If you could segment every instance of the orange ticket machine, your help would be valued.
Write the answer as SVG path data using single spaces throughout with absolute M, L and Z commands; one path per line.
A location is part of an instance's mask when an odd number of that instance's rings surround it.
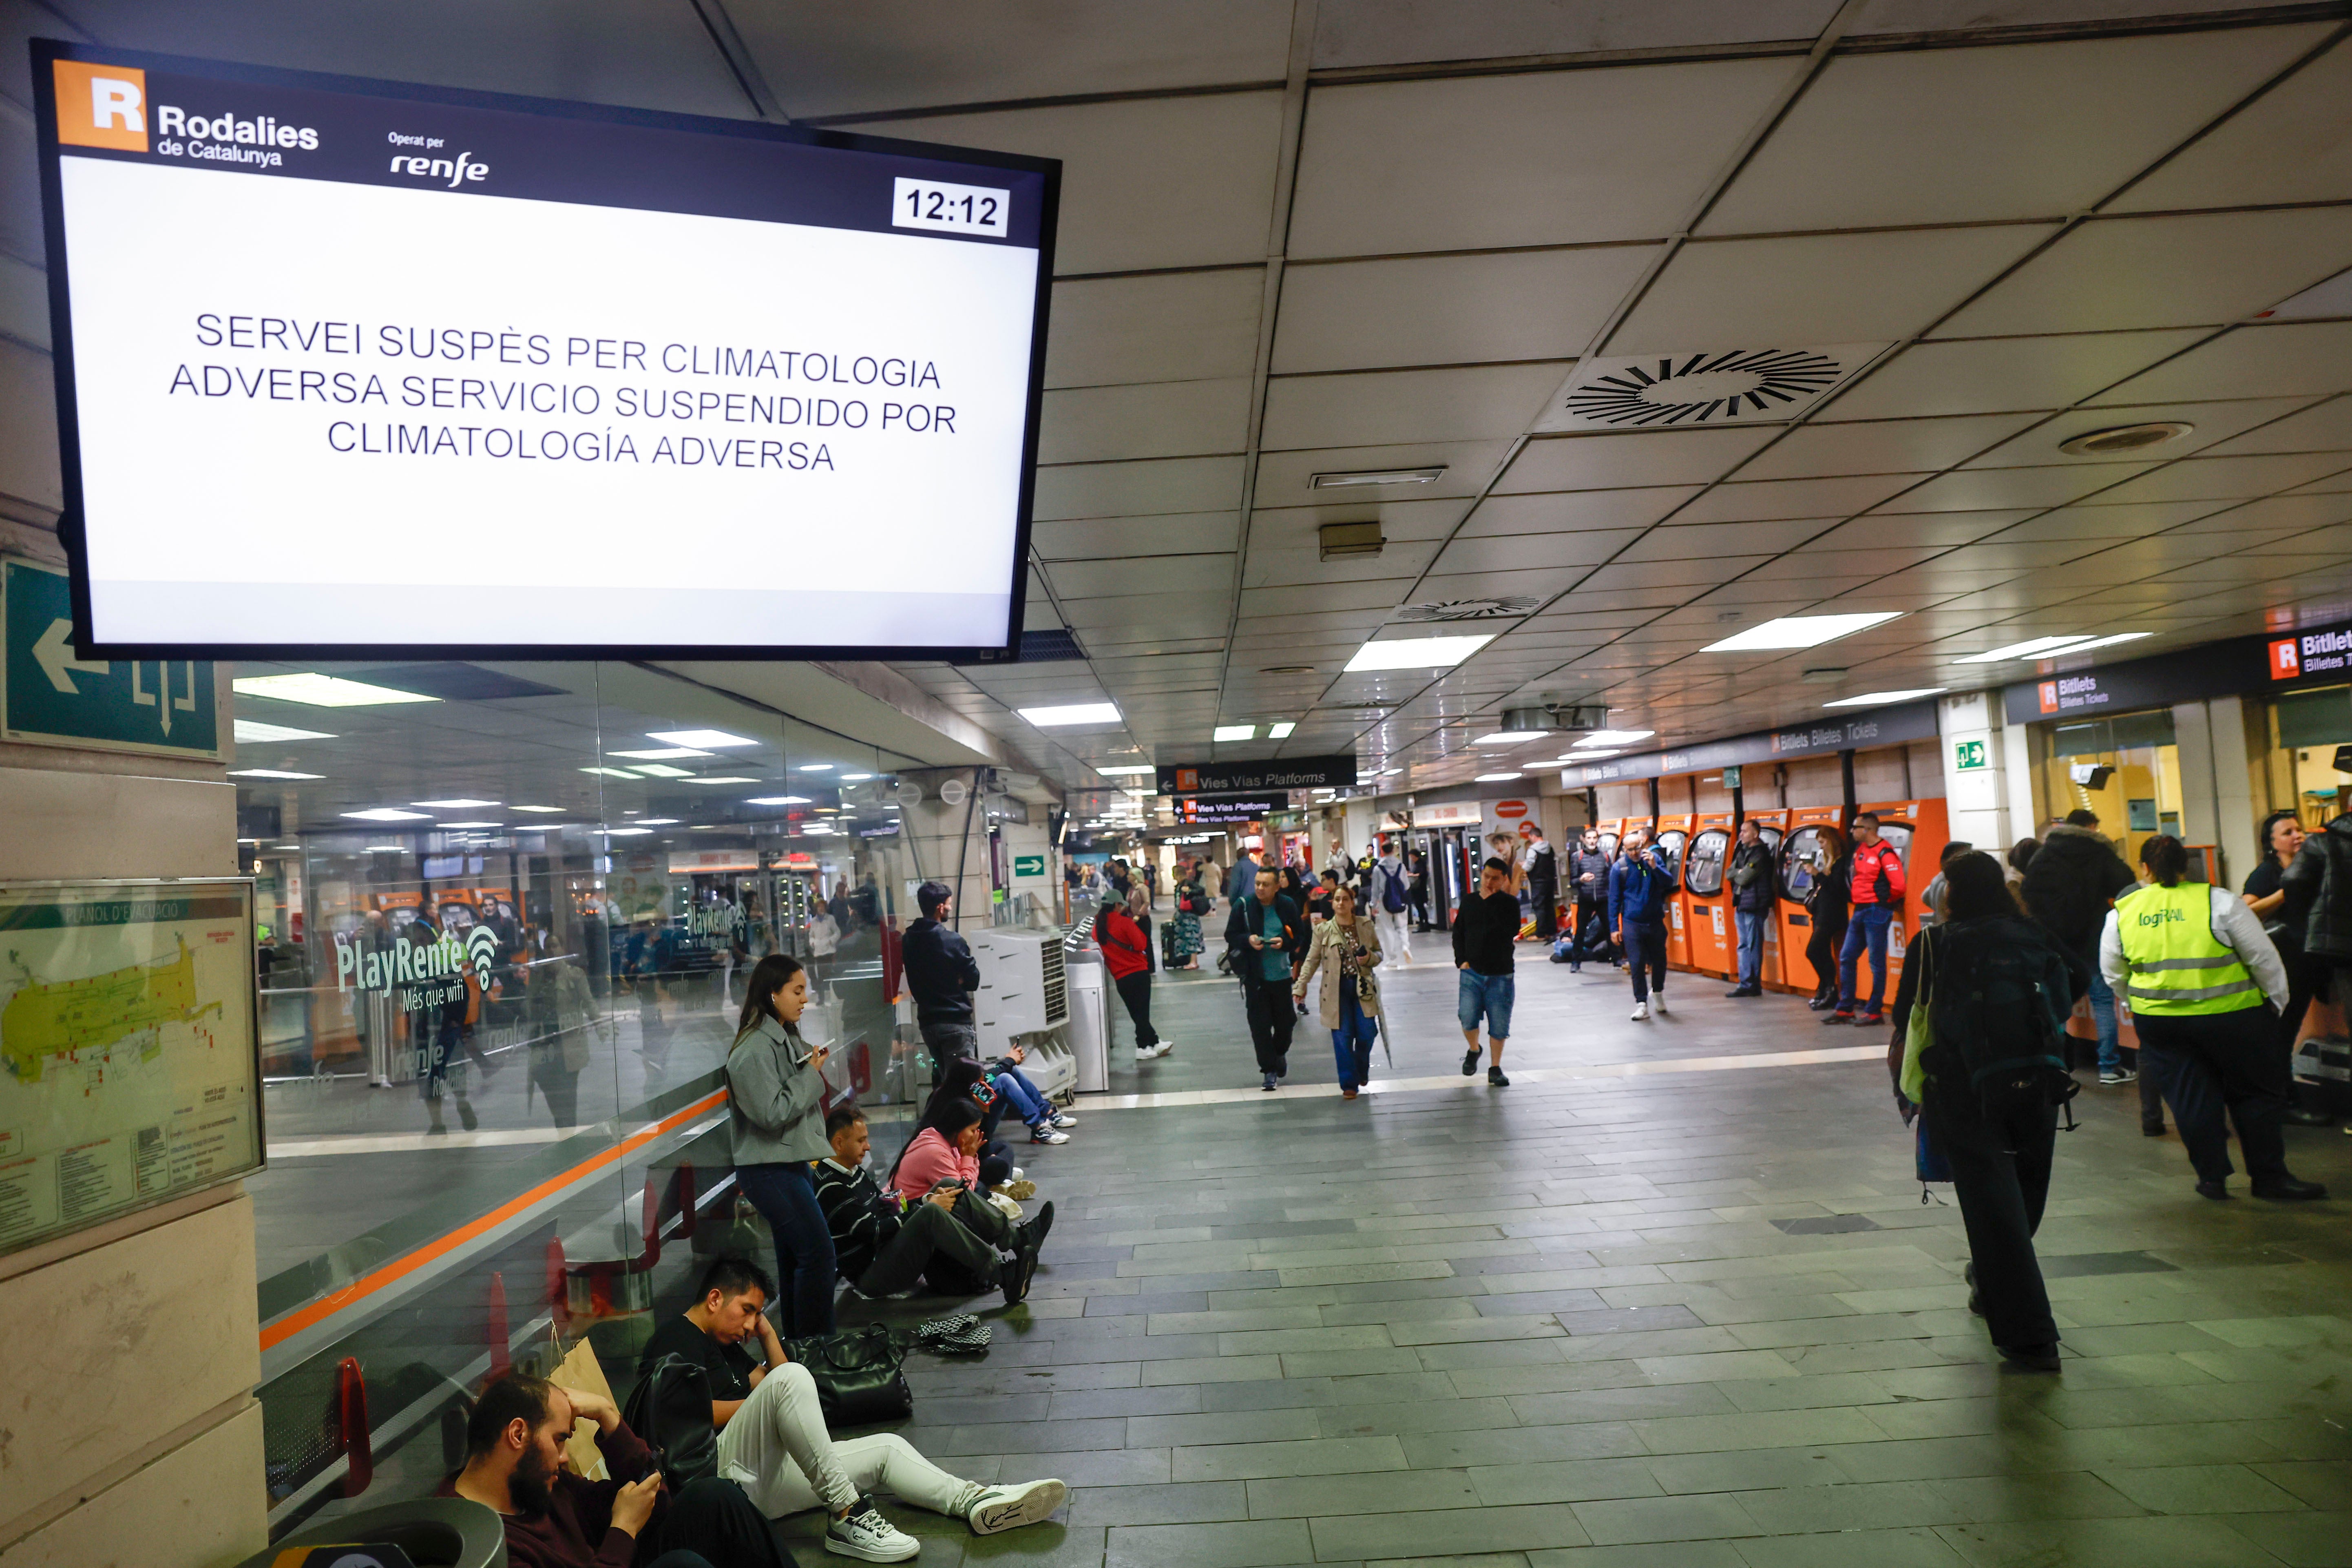
M 1764 923 L 1760 974 L 1761 983 L 1769 987 L 1783 986 L 1780 915 L 1777 909 L 1769 913 Z M 1778 870 L 1780 849 L 1786 834 L 1787 810 L 1747 811 L 1745 820 L 1758 825 L 1763 845 Z M 1733 974 L 1736 978 L 1738 963 L 1736 921 L 1731 923 Z M 1727 888 L 1726 903 L 1728 909 L 1731 894 Z
M 1732 814 L 1725 812 L 1702 814 L 1696 818 L 1696 827 L 1682 858 L 1681 895 L 1685 907 L 1691 968 L 1697 973 L 1728 978 L 1736 971 L 1736 929 L 1732 921 L 1727 871 L 1732 843 Z
M 1780 893 L 1778 921 L 1780 968 L 1779 984 L 1792 991 L 1811 994 L 1826 977 L 1817 975 L 1806 955 L 1813 933 L 1811 915 L 1803 901 L 1819 877 L 1825 876 L 1844 852 L 1844 839 L 1840 828 L 1841 809 L 1834 806 L 1793 808 L 1783 814 L 1787 826 L 1777 854 Z
M 1696 826 L 1696 817 L 1686 814 L 1659 816 L 1654 822 L 1654 837 L 1664 865 L 1673 878 L 1675 889 L 1668 900 L 1666 927 L 1667 961 L 1670 969 L 1688 971 L 1692 966 L 1689 900 L 1682 886 L 1682 868 Z
M 1879 817 L 1881 837 L 1903 854 L 1906 891 L 1888 933 L 1887 1005 L 1891 1005 L 1902 971 L 1903 957 L 1909 940 L 1921 931 L 1927 908 L 1922 894 L 1939 868 L 1942 852 L 1948 840 L 1947 802 L 1939 799 L 1862 805 L 1856 810 L 1874 813 Z M 1867 995 L 1867 957 L 1864 957 L 1857 976 L 1857 990 Z

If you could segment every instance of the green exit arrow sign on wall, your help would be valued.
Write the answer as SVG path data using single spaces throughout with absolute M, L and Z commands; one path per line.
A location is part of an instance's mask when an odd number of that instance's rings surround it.
M 1954 745 L 1954 760 L 1955 771 L 1972 771 L 1984 769 L 1987 765 L 1987 742 L 1978 739 L 1957 741 Z
M 68 579 L 63 570 L 27 560 L 0 557 L 0 737 L 14 742 L 218 759 L 221 755 L 215 668 L 208 660 L 82 660 L 70 645 L 72 620 Z

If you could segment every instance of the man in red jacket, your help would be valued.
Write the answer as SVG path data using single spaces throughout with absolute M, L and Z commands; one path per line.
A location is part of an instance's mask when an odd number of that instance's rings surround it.
M 1876 815 L 1863 811 L 1853 822 L 1851 915 L 1839 957 L 1840 998 L 1836 1009 L 1822 1020 L 1825 1025 L 1882 1025 L 1889 928 L 1903 906 L 1906 888 L 1902 853 L 1881 837 Z M 1866 1010 L 1856 1016 L 1857 961 L 1866 948 L 1873 973 L 1873 985 Z

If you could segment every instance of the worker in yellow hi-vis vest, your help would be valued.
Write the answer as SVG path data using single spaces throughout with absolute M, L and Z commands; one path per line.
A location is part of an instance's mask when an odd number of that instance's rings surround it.
M 2222 1200 L 2232 1168 L 2227 1150 L 2223 1112 L 2234 1123 L 2255 1196 L 2284 1201 L 2325 1198 L 2325 1186 L 2295 1179 L 2285 1165 L 2282 1118 L 2287 1093 L 2288 1070 L 2272 1038 L 2273 1006 L 2284 1006 L 2289 990 L 2285 969 L 2256 915 L 2225 889 L 2186 880 L 2188 853 L 2177 837 L 2158 834 L 2142 846 L 2143 884 L 2117 898 L 2105 922 L 2100 965 L 2108 984 L 2130 1008 L 2144 1054 L 2172 1111 L 2205 1197 Z

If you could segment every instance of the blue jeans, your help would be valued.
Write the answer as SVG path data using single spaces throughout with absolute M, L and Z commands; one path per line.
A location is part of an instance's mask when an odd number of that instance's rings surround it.
M 1372 1047 L 1377 1035 L 1378 1020 L 1362 1014 L 1352 996 L 1342 994 L 1340 1008 L 1340 1025 L 1331 1035 L 1339 1079 L 1343 1089 L 1360 1088 L 1369 1082 Z M 1504 1016 L 1507 1020 L 1507 1005 Z
M 1761 960 L 1768 911 L 1734 910 L 1734 915 L 1738 934 L 1738 984 L 1747 987 L 1760 987 Z
M 835 1331 L 834 1301 L 836 1275 L 835 1251 L 825 1218 L 815 1196 L 810 1167 L 803 1163 L 740 1165 L 736 1171 L 738 1186 L 771 1226 L 777 1256 L 777 1277 L 782 1320 L 779 1331 L 787 1339 Z
M 1853 1013 L 1857 997 L 1857 961 L 1866 949 L 1874 978 L 1867 1011 L 1873 1015 L 1883 1013 L 1887 967 L 1887 941 L 1894 910 L 1885 904 L 1861 904 L 1853 908 L 1839 957 L 1840 981 L 1839 1012 Z
M 1041 1129 L 1050 1119 L 1052 1112 L 1039 1093 L 1018 1069 L 1008 1066 L 993 1076 L 992 1081 L 1011 1105 L 1023 1121 L 1034 1131 Z
M 1515 974 L 1484 975 L 1471 970 L 1459 971 L 1458 1018 L 1465 1034 L 1475 1034 L 1483 1014 L 1490 1040 L 1507 1040 L 1510 1031 L 1510 1019 L 1515 998 Z
M 2119 1070 L 2121 1064 L 2117 1012 L 2114 993 L 2095 963 L 2090 975 L 2089 999 L 2096 1030 L 2096 1058 L 2098 1069 L 2107 1073 Z

